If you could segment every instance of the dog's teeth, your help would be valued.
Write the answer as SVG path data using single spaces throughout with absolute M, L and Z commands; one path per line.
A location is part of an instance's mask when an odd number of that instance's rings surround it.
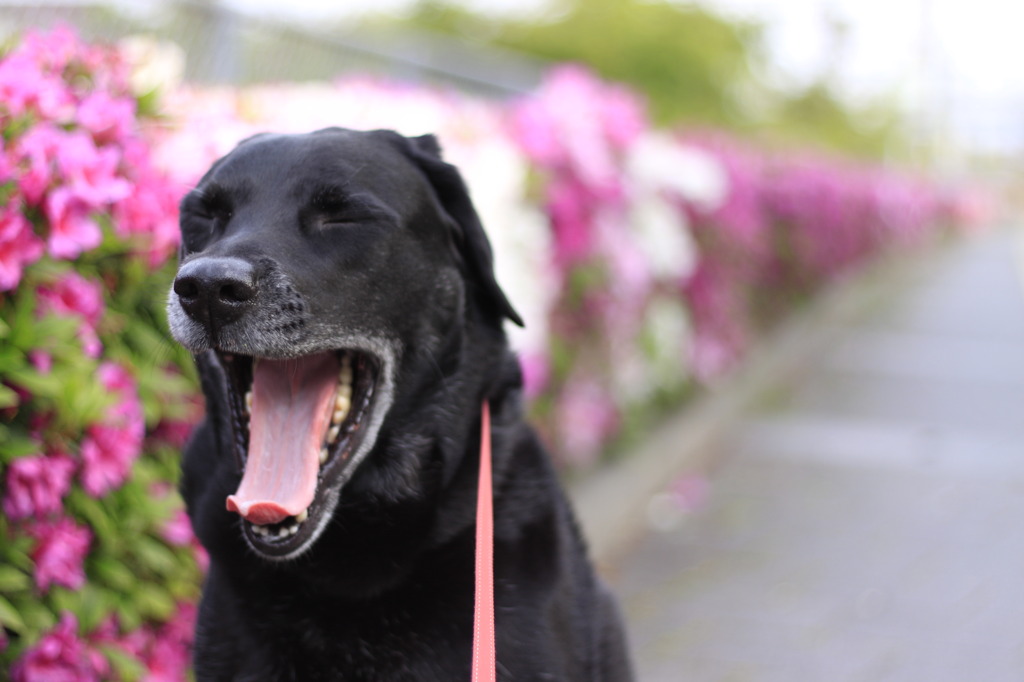
M 258 535 L 264 536 L 268 535 L 268 530 L 265 526 L 257 525 L 253 524 L 253 531 Z
M 248 391 L 245 395 L 245 405 L 248 412 L 252 412 L 252 408 L 253 396 L 252 391 Z
M 298 530 L 298 526 L 297 525 L 293 525 L 288 527 L 288 534 L 289 536 L 297 534 Z
M 325 464 L 328 459 L 328 451 L 326 447 L 322 447 L 320 451 L 319 456 L 319 461 L 321 465 Z
M 301 523 L 308 519 L 308 510 L 304 510 L 294 517 L 296 522 Z
M 327 436 L 328 442 L 332 444 L 336 442 L 338 437 L 340 433 L 340 425 L 336 424 L 329 429 Z
M 336 399 L 334 411 L 332 417 L 332 423 L 339 424 L 345 419 L 349 411 L 351 404 L 349 399 L 340 395 Z

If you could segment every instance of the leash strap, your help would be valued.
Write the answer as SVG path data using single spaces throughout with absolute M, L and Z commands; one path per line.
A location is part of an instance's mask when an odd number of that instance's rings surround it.
M 486 400 L 482 403 L 481 426 L 481 444 L 476 525 L 475 596 L 472 682 L 496 682 L 493 561 L 493 515 L 491 459 L 491 438 L 489 406 Z

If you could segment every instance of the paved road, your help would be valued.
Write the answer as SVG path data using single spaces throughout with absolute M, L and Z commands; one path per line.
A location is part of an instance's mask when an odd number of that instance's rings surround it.
M 843 330 L 842 341 L 819 358 L 809 358 L 809 376 L 792 395 L 773 397 L 741 421 L 726 441 L 711 475 L 682 477 L 651 506 L 653 531 L 639 540 L 612 572 L 611 580 L 623 599 L 641 681 L 872 682 L 1019 682 L 1024 680 L 1024 286 L 1015 265 L 1015 239 L 1003 233 L 980 239 L 906 273 L 906 284 L 859 322 Z

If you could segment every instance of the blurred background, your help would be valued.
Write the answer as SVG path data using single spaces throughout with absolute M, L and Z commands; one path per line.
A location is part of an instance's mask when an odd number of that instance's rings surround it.
M 1024 146 L 1024 74 L 1012 56 L 1024 9 L 994 0 L 913 0 L 883 3 L 848 0 L 464 0 L 0 2 L 0 185 L 5 200 L 0 222 L 0 658 L 17 682 L 51 679 L 185 680 L 195 603 L 206 562 L 175 494 L 178 451 L 202 410 L 190 357 L 169 341 L 162 306 L 175 267 L 177 203 L 213 160 L 261 129 L 295 133 L 331 125 L 439 134 L 447 158 L 462 169 L 495 249 L 498 278 L 528 325 L 509 331 L 523 369 L 528 408 L 569 485 L 601 571 L 621 596 L 641 680 L 1012 681 L 1024 679 L 1023 596 L 1016 583 L 1024 565 L 1023 513 L 1024 295 L 1019 217 Z
M 967 5 L 950 0 L 919 0 L 897 3 L 860 3 L 849 0 L 646 2 L 628 0 L 451 2 L 403 0 L 332 2 L 148 1 L 131 2 L 3 2 L 0 7 L 4 33 L 63 22 L 77 26 L 85 37 L 111 40 L 142 32 L 172 41 L 185 52 L 184 78 L 192 83 L 243 84 L 336 78 L 346 73 L 374 74 L 451 85 L 499 98 L 536 88 L 547 66 L 566 61 L 586 63 L 604 78 L 629 84 L 649 98 L 652 117 L 660 125 L 687 123 L 730 127 L 775 143 L 799 141 L 862 156 L 937 166 L 950 174 L 1019 156 L 1024 142 L 1020 113 L 1024 103 L 1024 77 L 1006 56 L 1022 11 L 988 0 Z

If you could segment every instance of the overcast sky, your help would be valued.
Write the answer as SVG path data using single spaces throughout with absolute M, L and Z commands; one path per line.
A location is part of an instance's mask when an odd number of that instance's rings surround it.
M 826 18 L 831 17 L 845 22 L 849 29 L 838 70 L 843 84 L 850 96 L 885 95 L 895 97 L 911 112 L 926 110 L 931 126 L 949 129 L 964 143 L 988 149 L 1024 149 L 1024 73 L 1018 51 L 1024 26 L 1024 4 L 1016 0 L 702 0 L 702 4 L 736 16 L 764 19 L 768 26 L 768 44 L 783 79 L 806 80 L 819 74 L 824 68 L 833 45 Z M 411 5 L 413 0 L 228 0 L 243 11 L 263 11 L 300 17 L 336 16 L 341 9 L 354 13 L 370 9 L 399 11 Z M 545 4 L 544 0 L 469 0 L 467 4 L 484 11 L 530 11 Z
M 825 18 L 830 15 L 846 20 L 850 29 L 840 68 L 841 80 L 850 93 L 895 93 L 912 112 L 924 105 L 933 121 L 950 126 L 963 142 L 989 149 L 1005 147 L 1024 148 L 1024 70 L 1015 54 L 1024 24 L 1024 4 L 1008 0 L 738 0 L 709 0 L 707 4 L 744 16 L 759 16 L 768 20 L 771 51 L 783 70 L 794 77 L 807 78 L 821 71 L 830 46 Z

